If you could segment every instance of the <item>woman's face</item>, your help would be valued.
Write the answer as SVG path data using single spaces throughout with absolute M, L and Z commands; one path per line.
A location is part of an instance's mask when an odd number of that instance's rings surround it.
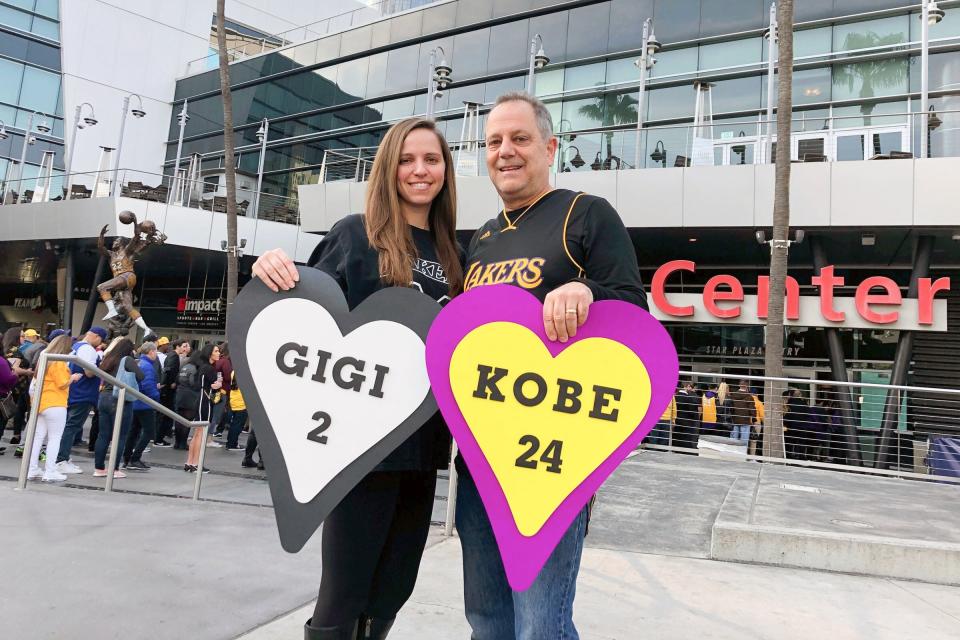
M 220 351 L 218 347 L 214 347 L 210 357 L 210 362 L 211 364 L 215 363 L 219 360 L 220 356 Z
M 397 168 L 398 195 L 402 202 L 416 206 L 430 205 L 444 185 L 445 163 L 438 136 L 431 130 L 422 128 L 411 131 L 404 140 Z

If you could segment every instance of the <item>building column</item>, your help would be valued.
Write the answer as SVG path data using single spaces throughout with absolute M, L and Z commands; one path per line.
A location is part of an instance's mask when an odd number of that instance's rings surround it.
M 61 324 L 60 326 L 72 335 L 72 326 L 74 299 L 73 293 L 75 284 L 75 268 L 74 249 L 73 242 L 67 241 L 64 255 L 65 263 L 65 270 L 63 300 Z
M 903 395 L 900 391 L 889 390 L 886 396 L 881 426 L 881 432 L 875 465 L 876 468 L 887 468 L 893 436 L 899 420 L 899 410 Z M 919 236 L 914 251 L 912 272 L 908 289 L 907 298 L 916 299 L 918 295 L 918 282 L 920 278 L 928 277 L 934 242 L 934 236 Z M 911 359 L 914 339 L 914 331 L 901 330 L 891 371 L 889 385 L 905 385 Z
M 94 277 L 91 286 L 83 321 L 81 327 L 80 335 L 85 334 L 93 324 L 94 316 L 99 299 L 99 295 L 96 288 L 102 278 L 106 265 L 107 257 L 101 254 L 98 261 Z
M 849 386 L 837 386 L 837 399 L 840 409 L 846 444 L 846 457 L 851 465 L 862 466 L 861 450 L 856 427 L 856 414 Z M 838 328 L 826 327 L 825 331 L 830 359 L 832 376 L 835 382 L 848 382 L 847 370 L 841 337 Z M 819 273 L 821 269 L 829 265 L 822 242 L 821 238 L 814 234 L 810 239 L 813 256 L 814 268 Z

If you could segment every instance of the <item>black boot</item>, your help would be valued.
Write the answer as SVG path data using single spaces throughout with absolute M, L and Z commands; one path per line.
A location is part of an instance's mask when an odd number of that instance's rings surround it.
M 354 640 L 357 632 L 357 622 L 355 621 L 349 624 L 333 627 L 315 627 L 311 625 L 312 618 L 304 624 L 304 640 Z
M 356 640 L 385 640 L 390 629 L 394 623 L 394 619 L 386 620 L 364 616 L 360 618 L 357 630 Z

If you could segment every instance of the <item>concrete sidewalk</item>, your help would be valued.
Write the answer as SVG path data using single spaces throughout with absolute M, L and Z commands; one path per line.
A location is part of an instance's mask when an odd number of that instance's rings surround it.
M 715 640 L 775 639 L 890 640 L 921 638 L 928 640 L 954 640 L 960 636 L 960 588 L 901 581 L 588 548 L 584 551 L 574 615 L 582 640 L 613 640 L 709 638 Z M 449 538 L 426 551 L 416 590 L 400 614 L 390 640 L 434 640 L 469 639 L 470 631 L 463 614 L 462 578 L 459 540 Z M 303 623 L 312 613 L 312 604 L 240 637 L 244 640 L 294 640 L 301 637 Z

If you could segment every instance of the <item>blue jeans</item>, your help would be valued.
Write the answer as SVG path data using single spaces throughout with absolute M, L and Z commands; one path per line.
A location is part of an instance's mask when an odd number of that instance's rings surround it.
M 524 592 L 512 591 L 507 581 L 499 551 L 485 510 L 469 473 L 463 472 L 459 475 L 456 521 L 463 552 L 464 591 L 465 613 L 472 630 L 471 640 L 578 640 L 579 636 L 572 619 L 572 611 L 587 519 L 587 508 L 582 510 L 558 544 L 532 586 Z
M 659 420 L 649 434 L 649 443 L 654 445 L 669 446 L 671 425 L 670 420 Z
M 730 437 L 745 443 L 748 443 L 750 434 L 751 425 L 747 424 L 735 424 L 732 429 Z
M 93 402 L 78 402 L 68 406 L 66 422 L 63 434 L 59 444 L 59 451 L 57 457 L 58 462 L 64 461 L 70 459 L 71 449 L 77 436 L 82 433 L 83 426 L 90 412 L 94 407 Z
M 103 391 L 100 395 L 98 404 L 99 416 L 99 432 L 95 448 L 95 468 L 102 470 L 106 468 L 106 454 L 112 438 L 115 415 L 117 408 L 117 402 L 110 391 Z M 133 416 L 132 403 L 125 403 L 126 407 L 122 408 L 121 427 L 117 450 L 117 466 L 122 460 L 122 455 Z

